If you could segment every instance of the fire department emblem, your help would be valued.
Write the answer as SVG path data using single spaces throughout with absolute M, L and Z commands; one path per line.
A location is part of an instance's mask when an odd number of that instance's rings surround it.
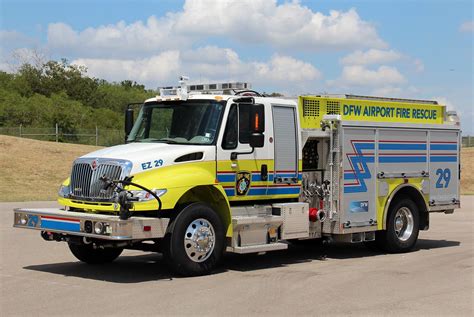
M 236 182 L 236 189 L 237 195 L 241 196 L 246 195 L 250 187 L 251 179 L 251 173 L 244 171 L 240 171 L 242 172 L 237 173 Z

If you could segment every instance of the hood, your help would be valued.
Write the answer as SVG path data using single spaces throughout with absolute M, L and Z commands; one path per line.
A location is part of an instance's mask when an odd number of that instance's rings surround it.
M 174 160 L 188 154 L 203 152 L 203 156 L 202 161 L 215 160 L 215 147 L 211 145 L 184 145 L 160 143 L 130 143 L 106 148 L 86 154 L 80 158 L 87 158 L 127 160 L 133 164 L 131 174 L 135 174 L 140 172 L 172 165 L 177 164 Z

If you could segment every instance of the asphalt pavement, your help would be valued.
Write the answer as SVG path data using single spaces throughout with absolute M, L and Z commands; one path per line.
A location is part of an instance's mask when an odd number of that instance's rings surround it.
M 474 196 L 464 196 L 461 201 L 463 208 L 451 215 L 431 214 L 430 231 L 421 231 L 415 251 L 405 254 L 382 254 L 366 249 L 363 245 L 333 244 L 326 246 L 292 247 L 288 250 L 271 252 L 264 255 L 243 255 L 227 254 L 220 269 L 208 276 L 189 278 L 176 277 L 165 267 L 161 255 L 136 251 L 126 251 L 115 262 L 101 266 L 91 266 L 78 262 L 70 253 L 65 243 L 43 241 L 37 231 L 12 228 L 12 208 L 17 207 L 53 207 L 55 202 L 0 203 L 0 316 L 25 315 L 45 316 L 98 315 L 128 316 L 133 315 L 185 315 L 189 316 L 216 315 L 271 315 L 275 316 L 316 315 L 354 315 L 473 316 L 473 268 Z

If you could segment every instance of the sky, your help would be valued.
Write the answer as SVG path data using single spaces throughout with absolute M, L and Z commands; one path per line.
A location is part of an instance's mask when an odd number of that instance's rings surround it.
M 204 82 L 243 81 L 252 83 L 254 89 L 263 92 L 279 92 L 288 95 L 329 93 L 342 94 L 346 93 L 377 96 L 435 100 L 458 112 L 462 121 L 463 134 L 474 135 L 473 64 L 474 60 L 473 45 L 474 41 L 473 0 L 426 0 L 304 1 L 242 0 L 237 1 L 213 0 L 162 1 L 154 0 L 137 1 L 125 0 L 0 0 L 0 70 L 14 72 L 17 64 L 37 56 L 41 59 L 56 59 L 65 58 L 71 63 L 87 67 L 89 76 L 115 81 L 133 80 L 152 88 L 176 85 L 179 75 L 188 75 L 192 83 Z

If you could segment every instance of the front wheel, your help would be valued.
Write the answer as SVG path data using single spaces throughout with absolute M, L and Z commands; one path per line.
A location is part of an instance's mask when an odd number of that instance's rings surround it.
M 119 257 L 123 250 L 122 248 L 117 248 L 95 249 L 91 246 L 93 245 L 77 244 L 69 243 L 69 247 L 73 255 L 79 260 L 86 263 L 91 264 L 101 264 L 110 262 L 114 261 L 118 257 Z
M 219 217 L 212 208 L 204 204 L 198 203 L 194 203 L 184 208 L 173 221 L 170 225 L 169 231 L 163 240 L 163 254 L 166 261 L 170 268 L 182 275 L 187 276 L 192 276 L 208 274 L 218 263 L 222 257 L 224 246 L 225 234 L 223 225 Z
M 416 243 L 419 232 L 419 211 L 415 203 L 409 197 L 403 197 L 392 203 L 388 211 L 386 230 L 376 232 L 376 242 L 377 246 L 386 251 L 394 253 L 398 253 L 410 251 Z

